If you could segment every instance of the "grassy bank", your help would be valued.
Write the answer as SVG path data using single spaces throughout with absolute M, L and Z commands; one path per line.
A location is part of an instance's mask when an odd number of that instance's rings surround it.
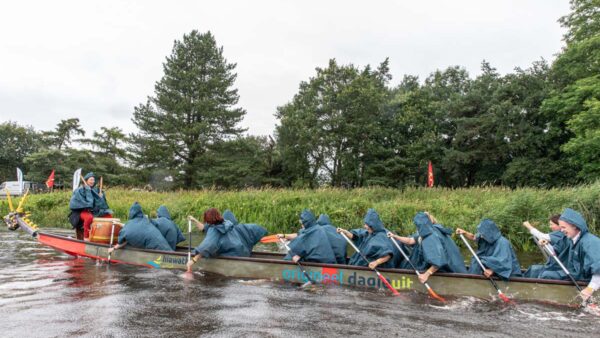
M 283 190 L 271 189 L 236 191 L 186 191 L 163 193 L 130 191 L 117 188 L 107 190 L 108 201 L 116 217 L 125 220 L 131 203 L 139 200 L 145 212 L 154 217 L 158 205 L 165 204 L 181 227 L 186 229 L 185 218 L 189 213 L 199 218 L 207 207 L 216 207 L 222 210 L 230 208 L 241 222 L 262 224 L 272 233 L 298 230 L 298 212 L 304 208 L 310 208 L 316 213 L 328 213 L 335 225 L 346 228 L 357 228 L 362 226 L 362 217 L 368 208 L 375 208 L 380 214 L 387 227 L 402 234 L 413 233 L 412 218 L 417 211 L 428 210 L 441 222 L 448 227 L 461 227 L 473 230 L 482 217 L 487 217 L 496 221 L 507 238 L 519 249 L 527 251 L 537 250 L 521 225 L 523 220 L 529 220 L 542 225 L 541 230 L 546 231 L 546 220 L 552 213 L 558 213 L 565 207 L 571 207 L 582 212 L 595 234 L 600 214 L 600 183 L 561 189 L 546 190 L 527 188 L 513 190 L 498 187 L 459 189 L 424 188 L 403 190 L 372 188 L 350 190 L 334 189 L 304 190 Z M 41 226 L 70 227 L 67 220 L 70 191 L 30 196 L 26 204 L 26 210 L 32 213 L 32 219 Z M 7 200 L 0 200 L 0 214 L 5 215 L 8 210 Z

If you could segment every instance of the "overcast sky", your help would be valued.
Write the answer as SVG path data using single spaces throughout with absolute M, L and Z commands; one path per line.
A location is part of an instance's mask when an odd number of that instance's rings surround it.
M 397 84 L 404 74 L 418 75 L 422 81 L 432 71 L 454 65 L 464 66 L 472 76 L 478 74 L 481 61 L 486 59 L 504 75 L 517 67 L 526 68 L 541 57 L 551 62 L 563 44 L 561 40 L 564 30 L 556 20 L 569 12 L 568 0 L 472 1 L 330 1 L 326 0 L 222 1 L 24 1 L 4 2 L 0 7 L 0 123 L 9 120 L 44 130 L 53 129 L 59 120 L 78 116 L 88 134 L 102 126 L 119 126 L 127 132 L 136 131 L 131 119 L 134 107 L 153 94 L 154 83 L 162 77 L 162 64 L 171 51 L 173 41 L 194 29 L 212 32 L 228 61 L 237 63 L 237 86 L 240 96 L 239 105 L 248 111 L 243 123 L 254 136 L 272 134 L 277 121 L 273 115 L 277 107 L 289 101 L 297 91 L 299 83 L 315 74 L 315 67 L 325 67 L 330 58 L 360 66 L 376 65 L 389 56 L 393 84 Z

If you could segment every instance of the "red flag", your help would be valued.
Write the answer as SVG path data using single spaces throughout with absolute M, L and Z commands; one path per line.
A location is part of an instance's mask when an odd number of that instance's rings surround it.
M 428 176 L 427 187 L 431 188 L 432 187 L 433 187 L 434 182 L 434 178 L 432 165 L 431 161 L 429 161 L 428 168 Z
M 53 169 L 51 173 L 46 182 L 46 186 L 50 189 L 52 188 L 54 184 L 55 170 Z

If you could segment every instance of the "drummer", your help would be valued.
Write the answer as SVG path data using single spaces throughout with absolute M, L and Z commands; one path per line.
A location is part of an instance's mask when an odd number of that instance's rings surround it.
M 112 212 L 109 208 L 106 198 L 105 193 L 96 186 L 96 178 L 94 172 L 90 172 L 84 176 L 84 184 L 75 190 L 72 195 L 69 205 L 69 207 L 73 213 L 71 215 L 79 213 L 79 220 L 71 221 L 75 227 L 77 232 L 77 238 L 89 241 L 90 230 L 94 217 L 112 218 Z M 82 222 L 82 226 L 75 226 L 76 225 L 80 225 Z

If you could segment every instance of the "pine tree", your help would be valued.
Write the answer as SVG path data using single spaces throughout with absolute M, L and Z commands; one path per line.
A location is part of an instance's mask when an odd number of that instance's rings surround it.
M 235 106 L 239 99 L 238 91 L 233 86 L 237 75 L 234 71 L 236 64 L 227 62 L 223 55 L 223 48 L 217 46 L 215 39 L 210 32 L 202 34 L 195 30 L 184 36 L 182 41 L 175 41 L 171 54 L 163 65 L 165 75 L 155 84 L 155 97 L 149 97 L 146 104 L 141 104 L 135 108 L 133 121 L 141 133 L 132 136 L 137 164 L 141 166 L 157 167 L 183 173 L 182 182 L 184 187 L 188 188 L 198 185 L 195 181 L 195 171 L 208 169 L 203 167 L 203 158 L 207 153 L 211 145 L 241 134 L 245 130 L 236 126 L 246 113 L 243 109 Z

